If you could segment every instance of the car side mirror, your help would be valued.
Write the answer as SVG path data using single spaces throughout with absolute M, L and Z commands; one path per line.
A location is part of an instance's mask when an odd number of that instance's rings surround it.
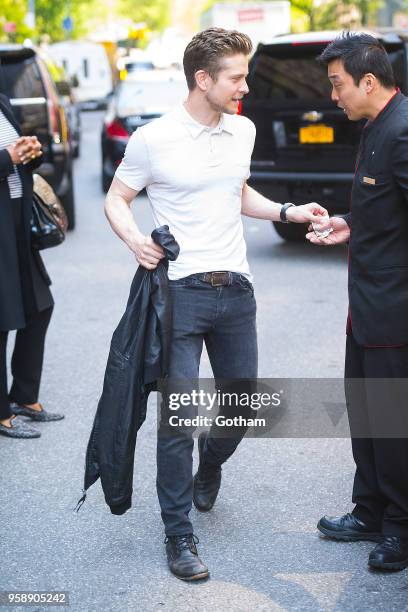
M 65 81 L 60 81 L 56 82 L 56 87 L 57 91 L 60 96 L 70 96 L 71 94 L 71 89 L 69 83 Z
M 75 88 L 79 87 L 79 81 L 77 76 L 76 74 L 72 76 L 71 75 L 70 82 L 71 87 Z

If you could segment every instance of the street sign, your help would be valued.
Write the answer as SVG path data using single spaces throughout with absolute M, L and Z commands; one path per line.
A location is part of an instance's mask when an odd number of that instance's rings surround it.
M 62 24 L 63 29 L 67 32 L 71 32 L 73 29 L 73 19 L 69 16 L 68 16 L 64 18 Z

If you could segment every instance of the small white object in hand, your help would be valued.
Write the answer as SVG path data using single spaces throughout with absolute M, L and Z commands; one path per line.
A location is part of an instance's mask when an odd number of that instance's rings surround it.
M 329 220 L 329 216 L 323 216 L 322 219 L 320 223 L 314 223 L 312 224 L 313 230 L 316 236 L 319 238 L 323 239 L 330 235 L 333 231 L 333 227 L 329 227 L 325 229 L 319 229 L 323 227 L 324 227 Z

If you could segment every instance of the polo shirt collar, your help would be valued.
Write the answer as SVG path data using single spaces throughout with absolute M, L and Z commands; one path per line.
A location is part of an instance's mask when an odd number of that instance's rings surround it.
M 210 128 L 200 123 L 193 118 L 188 112 L 182 102 L 179 107 L 179 112 L 180 118 L 182 122 L 185 126 L 190 134 L 194 139 L 198 137 L 202 132 L 207 131 L 216 132 L 220 133 L 224 131 L 233 134 L 233 130 L 228 115 L 223 114 L 222 112 L 220 120 L 218 124 L 215 128 Z

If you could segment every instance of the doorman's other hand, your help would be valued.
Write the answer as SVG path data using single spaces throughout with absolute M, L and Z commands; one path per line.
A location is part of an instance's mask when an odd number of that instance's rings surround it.
M 326 223 L 319 225 L 319 231 L 323 231 L 330 228 L 333 230 L 327 237 L 323 238 L 317 236 L 313 230 L 312 226 L 309 227 L 309 233 L 306 234 L 306 239 L 312 243 L 317 245 L 328 246 L 334 246 L 332 245 L 347 243 L 350 237 L 350 228 L 347 223 L 343 218 L 334 216 L 328 219 Z

